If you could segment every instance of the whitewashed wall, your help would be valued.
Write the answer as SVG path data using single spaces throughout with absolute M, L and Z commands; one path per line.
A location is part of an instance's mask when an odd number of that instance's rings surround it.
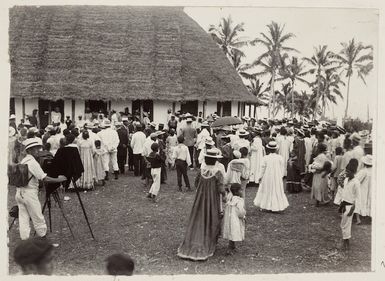
M 66 120 L 66 116 L 70 116 L 71 120 L 72 118 L 72 100 L 64 100 L 64 118 L 62 119 Z M 76 119 L 76 114 L 75 117 Z
M 38 109 L 38 99 L 25 99 L 25 114 L 28 115 L 32 115 L 32 111 L 35 109 Z
M 217 111 L 217 102 L 215 101 L 207 101 L 206 108 L 206 117 L 210 115 L 211 114 L 212 114 Z
M 15 99 L 15 110 L 16 120 L 16 124 L 19 124 L 20 120 L 21 119 L 23 118 L 22 113 L 22 99 L 16 98 Z
M 167 111 L 168 109 L 172 109 L 172 102 L 166 101 L 154 101 L 153 104 L 153 121 L 158 124 L 161 123 L 165 125 L 166 125 L 167 121 Z M 176 108 L 175 109 L 176 111 L 180 109 L 180 103 L 178 109 L 178 104 L 176 104 Z
M 84 119 L 85 107 L 85 101 L 83 100 L 75 100 L 75 121 L 78 120 L 78 116 L 81 115 L 82 115 Z
M 231 115 L 234 116 L 238 116 L 238 102 L 236 101 L 232 101 L 231 106 Z

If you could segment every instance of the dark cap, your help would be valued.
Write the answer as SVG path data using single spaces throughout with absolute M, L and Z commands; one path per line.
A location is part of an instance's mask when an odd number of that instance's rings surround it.
M 36 237 L 21 241 L 16 248 L 14 252 L 14 259 L 17 264 L 21 266 L 31 264 L 35 264 L 42 260 L 46 254 L 50 252 L 54 247 L 46 238 Z

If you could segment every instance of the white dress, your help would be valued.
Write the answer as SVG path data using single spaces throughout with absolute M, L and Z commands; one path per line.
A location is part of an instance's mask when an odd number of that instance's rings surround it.
M 283 169 L 284 175 L 285 176 L 287 176 L 287 164 L 289 157 L 291 149 L 292 151 L 293 143 L 291 137 L 285 136 L 280 136 L 279 138 L 277 137 L 278 150 L 278 154 L 282 156 L 284 165 L 284 171 Z
M 264 152 L 261 138 L 257 137 L 256 137 L 251 144 L 250 168 L 250 174 L 249 181 L 252 182 L 258 182 L 260 177 L 262 166 L 262 161 L 264 154 Z
M 372 198 L 371 179 L 372 169 L 370 168 L 362 168 L 355 176 L 355 177 L 360 183 L 360 191 L 358 201 L 354 212 L 362 216 L 371 216 L 372 214 L 372 209 L 371 211 L 372 206 L 371 202 Z
M 262 173 L 261 171 L 262 180 L 254 201 L 254 205 L 263 209 L 274 211 L 281 211 L 287 208 L 289 205 L 288 201 L 284 192 L 283 182 L 284 168 L 284 161 L 282 156 L 275 153 L 271 153 L 268 155 L 264 156 L 262 164 Z
M 245 223 L 244 219 L 246 212 L 244 206 L 244 199 L 238 196 L 234 196 L 231 192 L 227 194 L 227 201 L 224 207 L 224 213 L 222 229 L 222 234 L 223 238 L 232 241 L 243 241 L 245 237 Z

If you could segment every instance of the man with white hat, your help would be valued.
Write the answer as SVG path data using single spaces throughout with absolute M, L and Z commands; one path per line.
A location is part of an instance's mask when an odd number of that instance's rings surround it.
M 193 119 L 190 117 L 186 119 L 186 127 L 182 129 L 182 133 L 181 134 L 184 138 L 184 144 L 188 147 L 191 159 L 191 162 L 190 169 L 193 169 L 194 164 L 193 166 L 194 160 L 193 161 L 194 151 L 194 146 L 196 142 L 197 138 L 197 133 L 196 129 L 192 127 L 192 123 Z
M 200 152 L 205 146 L 205 142 L 208 137 L 210 137 L 210 134 L 208 130 L 210 127 L 208 123 L 209 122 L 203 122 L 201 126 L 202 129 L 200 133 L 197 135 L 196 146 L 198 158 L 200 154 Z
M 15 114 L 11 114 L 9 118 L 9 126 L 14 128 L 17 133 L 16 117 Z
M 352 155 L 353 155 L 352 158 L 356 158 L 358 160 L 359 164 L 358 170 L 360 170 L 362 166 L 361 158 L 365 155 L 363 148 L 360 146 L 361 138 L 359 135 L 360 134 L 353 134 L 351 138 L 352 140 L 352 148 L 353 146 Z
M 99 137 L 100 137 L 102 146 L 106 152 L 103 156 L 102 160 L 104 169 L 106 174 L 105 180 L 109 180 L 109 164 L 112 163 L 115 179 L 118 179 L 119 167 L 117 161 L 117 148 L 119 144 L 119 137 L 117 132 L 111 128 L 111 122 L 107 118 L 102 126 L 106 127 L 98 133 Z
M 201 166 L 204 161 L 204 156 L 207 150 L 207 149 L 211 149 L 211 148 L 215 147 L 215 143 L 211 136 L 208 136 L 205 141 L 205 145 L 200 152 L 198 158 L 198 162 Z
M 250 153 L 250 143 L 248 139 L 249 134 L 246 130 L 242 129 L 238 132 L 239 139 L 233 144 L 233 148 L 234 150 L 238 150 L 242 147 L 243 147 L 247 148 Z
M 16 188 L 16 192 L 15 199 L 18 205 L 19 211 L 19 226 L 20 236 L 22 240 L 28 239 L 30 234 L 30 220 L 31 218 L 36 234 L 40 237 L 45 237 L 47 230 L 47 226 L 42 211 L 38 196 L 39 188 L 39 181 L 43 181 L 49 183 L 60 183 L 68 180 L 63 176 L 59 176 L 56 178 L 49 177 L 42 169 L 36 159 L 42 146 L 42 142 L 40 138 L 28 138 L 23 143 L 27 155 L 22 159 L 21 164 L 26 164 L 28 167 L 28 185 L 24 187 L 20 187 Z

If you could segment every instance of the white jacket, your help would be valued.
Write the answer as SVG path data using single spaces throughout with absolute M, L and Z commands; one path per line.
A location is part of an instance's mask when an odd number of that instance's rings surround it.
M 101 131 L 97 134 L 100 138 L 101 139 L 102 147 L 106 149 L 106 151 L 111 152 L 112 152 L 116 151 L 119 144 L 119 137 L 117 132 L 111 128 L 107 128 Z

